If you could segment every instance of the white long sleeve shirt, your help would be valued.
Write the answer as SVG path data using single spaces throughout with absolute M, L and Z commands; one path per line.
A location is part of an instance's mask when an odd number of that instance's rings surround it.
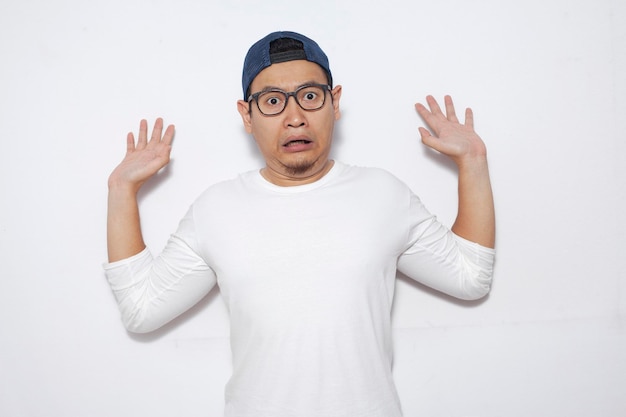
M 336 162 L 330 172 L 316 183 L 284 188 L 267 182 L 256 170 L 210 187 L 195 201 L 160 255 L 154 259 L 147 249 L 132 258 L 105 265 L 105 270 L 128 330 L 145 333 L 159 327 L 194 305 L 217 283 L 230 313 L 233 373 L 226 388 L 226 417 L 394 417 L 402 415 L 392 376 L 391 310 L 397 269 L 418 281 L 458 298 L 475 299 L 486 295 L 491 285 L 494 251 L 458 237 L 436 220 L 404 184 L 383 170 L 355 167 Z

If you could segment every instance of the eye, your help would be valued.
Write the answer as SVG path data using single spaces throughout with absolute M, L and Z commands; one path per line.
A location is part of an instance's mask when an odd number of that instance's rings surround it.
M 272 106 L 277 106 L 281 104 L 283 100 L 283 98 L 275 93 L 269 93 L 265 94 L 263 98 L 263 102 L 267 105 Z
M 309 102 L 314 102 L 319 101 L 322 96 L 323 96 L 323 92 L 317 87 L 313 86 L 308 87 L 304 88 L 299 92 L 298 96 L 300 101 Z
M 297 92 L 298 100 L 302 106 L 306 109 L 314 109 L 318 108 L 323 104 L 325 95 L 325 91 L 320 87 L 316 85 L 302 86 Z
M 316 99 L 318 96 L 318 94 L 314 91 L 306 91 L 303 96 L 303 99 L 308 101 L 312 101 Z

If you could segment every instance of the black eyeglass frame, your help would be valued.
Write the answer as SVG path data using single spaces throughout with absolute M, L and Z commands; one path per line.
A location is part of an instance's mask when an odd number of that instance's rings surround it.
M 301 109 L 312 112 L 320 110 L 325 106 L 326 100 L 326 92 L 332 92 L 332 87 L 327 84 L 309 83 L 299 87 L 295 90 L 291 92 L 287 92 L 279 89 L 269 89 L 260 91 L 249 96 L 247 101 L 250 105 L 253 100 L 256 102 L 259 112 L 266 117 L 271 117 L 280 115 L 286 109 L 289 98 L 293 96 L 295 101 Z M 272 114 L 267 114 L 262 111 L 259 105 L 258 98 L 261 94 L 272 93 L 270 92 L 281 93 L 286 97 L 283 109 L 280 112 Z M 300 103 L 297 97 L 297 93 L 304 89 L 305 89 L 310 87 L 317 87 L 324 90 L 324 99 L 320 107 L 312 109 L 305 109 Z

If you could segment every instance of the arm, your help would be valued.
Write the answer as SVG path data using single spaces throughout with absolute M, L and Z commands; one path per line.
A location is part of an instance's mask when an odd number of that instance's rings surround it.
M 145 247 L 141 231 L 137 198 L 137 193 L 142 185 L 169 162 L 172 142 L 174 134 L 174 125 L 169 125 L 163 135 L 163 122 L 160 118 L 156 120 L 150 140 L 148 140 L 147 124 L 146 120 L 141 120 L 138 139 L 136 145 L 133 133 L 129 133 L 127 137 L 127 151 L 123 160 L 114 170 L 111 174 L 108 181 L 109 192 L 108 197 L 107 232 L 107 245 L 109 262 L 113 262 L 133 256 L 142 251 Z
M 215 274 L 199 255 L 184 240 L 185 232 L 179 225 L 178 235 L 172 235 L 162 253 L 155 258 L 146 250 L 142 235 L 137 200 L 137 192 L 146 181 L 169 163 L 175 126 L 171 125 L 163 132 L 163 120 L 157 118 L 149 141 L 147 121 L 141 120 L 137 142 L 131 132 L 127 137 L 127 151 L 125 157 L 109 176 L 109 185 L 107 227 L 107 240 L 109 263 L 104 266 L 107 279 L 116 298 L 124 324 L 129 331 L 142 333 L 151 331 L 170 321 L 196 303 L 209 292 L 216 282 Z
M 419 128 L 422 140 L 424 144 L 450 157 L 456 164 L 458 168 L 458 208 L 457 217 L 451 229 L 454 233 L 468 240 L 490 248 L 495 247 L 495 211 L 489 175 L 485 145 L 481 139 L 474 130 L 473 115 L 472 111 L 468 108 L 465 113 L 465 124 L 461 124 L 456 117 L 454 106 L 450 96 L 446 96 L 444 100 L 446 113 L 444 114 L 436 101 L 432 96 L 427 96 L 427 102 L 429 109 L 419 103 L 415 106 L 418 113 L 424 120 L 433 133 L 423 127 Z

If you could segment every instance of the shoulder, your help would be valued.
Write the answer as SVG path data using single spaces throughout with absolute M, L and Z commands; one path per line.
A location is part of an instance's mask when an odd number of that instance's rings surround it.
M 408 192 L 409 190 L 408 186 L 396 176 L 387 170 L 382 168 L 342 164 L 344 168 L 342 177 L 347 181 L 362 185 L 370 188 L 374 188 L 378 191 L 389 190 L 400 192 Z
M 196 199 L 194 203 L 195 205 L 202 204 L 228 201 L 234 199 L 243 194 L 252 172 L 245 172 L 234 177 L 222 180 L 214 183 L 206 188 Z

